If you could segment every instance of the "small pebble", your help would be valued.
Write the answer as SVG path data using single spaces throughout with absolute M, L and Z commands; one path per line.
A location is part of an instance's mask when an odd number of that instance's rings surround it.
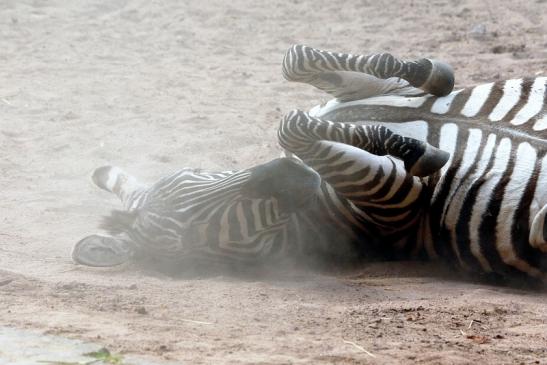
M 487 32 L 486 27 L 484 24 L 478 24 L 474 26 L 473 26 L 471 30 L 470 31 L 470 36 L 475 39 L 482 39 L 485 37 Z

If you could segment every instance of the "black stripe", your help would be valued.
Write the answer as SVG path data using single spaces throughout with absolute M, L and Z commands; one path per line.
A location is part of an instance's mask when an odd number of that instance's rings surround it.
M 442 226 L 442 221 L 445 204 L 451 186 L 454 181 L 454 177 L 461 164 L 461 159 L 456 159 L 452 162 L 452 166 L 445 172 L 444 179 L 438 190 L 435 200 L 431 203 L 429 217 L 431 230 L 433 238 L 435 251 L 442 257 L 446 258 L 450 261 L 454 262 L 454 252 L 450 249 L 449 232 Z
M 313 168 L 322 176 L 334 172 L 342 172 L 350 167 L 355 164 L 355 162 L 350 160 L 351 161 L 346 161 L 342 160 L 342 162 L 338 164 L 334 165 L 328 164 L 317 168 Z
M 362 180 L 368 176 L 371 170 L 370 166 L 367 166 L 353 173 L 349 174 L 342 174 L 329 178 L 328 181 L 332 186 L 336 186 L 337 184 L 351 182 L 357 182 Z M 342 192 L 348 192 L 353 191 L 357 189 L 361 190 L 361 187 L 354 184 L 350 184 L 340 188 L 336 188 L 337 191 Z
M 515 157 L 517 145 L 513 143 L 511 147 L 510 156 L 506 170 L 502 173 L 502 177 L 494 189 L 489 203 L 479 229 L 479 243 L 484 256 L 492 268 L 494 272 L 504 275 L 521 278 L 526 276 L 521 272 L 515 268 L 504 263 L 497 249 L 496 244 L 498 238 L 496 233 L 497 221 L 500 211 L 504 195 L 506 194 L 505 189 L 511 178 L 515 165 Z
M 227 219 L 228 223 L 229 241 L 240 241 L 244 239 L 241 233 L 241 229 L 240 222 L 237 216 L 237 203 L 230 206 L 228 211 L 228 215 Z
M 484 176 L 492 167 L 494 163 L 497 148 L 497 144 L 492 150 L 489 160 L 481 177 L 479 178 L 469 187 L 464 199 L 455 228 L 456 236 L 456 242 L 460 255 L 461 260 L 467 264 L 471 270 L 479 272 L 483 270 L 477 258 L 472 253 L 470 248 L 471 244 L 470 233 L 470 225 L 473 208 L 477 200 L 478 194 L 485 181 Z M 482 156 L 489 136 L 485 136 L 478 155 Z M 478 166 L 476 165 L 474 169 L 475 173 Z
M 371 200 L 379 199 L 386 196 L 388 194 L 392 187 L 394 182 L 395 182 L 397 175 L 397 168 L 394 162 L 395 161 L 390 160 L 392 166 L 390 174 L 380 189 L 374 193 L 367 195 L 368 199 Z
M 349 68 L 351 71 L 355 71 L 356 69 L 356 63 L 358 56 L 354 55 L 350 58 L 349 63 Z
M 453 100 L 450 106 L 448 111 L 445 113 L 445 117 L 447 115 L 461 114 L 462 111 L 465 105 L 469 99 L 471 95 L 473 88 L 465 88 L 465 89 L 458 93 Z
M 457 183 L 461 184 L 467 180 L 476 170 L 484 149 L 488 136 L 484 136 L 484 133 L 481 133 L 481 137 L 479 149 L 478 148 L 477 153 L 473 158 L 473 160 L 466 172 L 458 179 Z M 466 140 L 464 151 L 461 151 L 461 159 L 465 155 L 466 149 L 470 147 L 467 142 L 469 141 L 470 131 L 467 129 L 463 129 L 464 136 L 461 136 L 461 141 Z M 452 196 L 448 197 L 445 201 L 445 207 L 447 207 L 447 213 L 450 207 L 459 189 L 462 188 L 461 185 L 455 187 L 454 191 Z M 460 164 L 459 170 L 462 166 Z
M 481 108 L 477 114 L 474 118 L 479 118 L 484 119 L 484 117 L 489 115 L 497 105 L 502 97 L 504 93 L 503 94 L 503 89 L 505 82 L 496 82 L 492 87 L 489 95 L 485 101 Z
M 524 79 L 521 86 L 521 95 L 519 100 L 515 106 L 503 117 L 501 121 L 503 122 L 512 120 L 514 117 L 524 106 L 528 102 L 534 81 L 534 79 Z
M 512 246 L 517 256 L 521 259 L 525 261 L 531 266 L 540 269 L 545 263 L 545 258 L 541 259 L 544 253 L 530 246 L 529 239 L 529 233 L 530 229 L 529 225 L 530 213 L 530 208 L 537 186 L 539 172 L 541 169 L 542 155 L 537 157 L 532 176 L 530 177 L 523 195 L 514 214 L 515 219 L 513 220 L 511 230 Z M 543 269 L 547 269 L 546 265 Z
M 251 236 L 256 234 L 257 232 L 256 220 L 259 217 L 255 217 L 254 214 L 252 207 L 252 202 L 249 200 L 244 200 L 240 203 L 242 204 L 242 209 L 244 218 L 242 219 L 245 219 L 247 224 L 247 232 L 245 232 L 247 236 Z
M 395 193 L 392 197 L 387 200 L 383 200 L 382 203 L 387 206 L 390 205 L 394 205 L 402 203 L 406 199 L 410 193 L 414 185 L 414 179 L 411 175 L 407 174 L 404 179 L 404 180 Z

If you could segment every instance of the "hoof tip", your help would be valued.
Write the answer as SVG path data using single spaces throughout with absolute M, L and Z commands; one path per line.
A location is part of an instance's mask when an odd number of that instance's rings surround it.
M 450 157 L 450 153 L 439 149 L 430 145 L 426 145 L 426 148 L 424 153 L 412 167 L 409 172 L 413 176 L 423 177 L 428 176 L 436 172 L 444 166 L 448 161 Z
M 425 91 L 436 96 L 445 96 L 449 94 L 453 91 L 454 85 L 454 72 L 451 66 L 446 63 L 439 61 L 430 59 L 432 66 L 431 72 L 428 78 L 421 88 Z

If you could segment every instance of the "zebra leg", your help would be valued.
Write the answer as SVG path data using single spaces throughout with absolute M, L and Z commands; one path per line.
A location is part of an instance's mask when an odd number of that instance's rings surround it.
M 314 170 L 339 193 L 359 207 L 369 206 L 373 200 L 377 207 L 388 210 L 391 203 L 393 209 L 403 215 L 409 211 L 404 208 L 414 209 L 422 194 L 422 182 L 413 176 L 426 176 L 439 170 L 448 160 L 449 154 L 421 141 L 401 136 L 382 126 L 369 126 L 335 123 L 312 117 L 301 111 L 293 111 L 285 116 L 278 131 L 278 138 L 282 147 L 293 153 Z
M 529 242 L 531 246 L 547 254 L 547 205 L 545 205 L 534 217 L 530 231 L 529 238 Z
M 383 156 L 388 155 L 398 158 L 403 161 L 405 170 L 412 176 L 428 176 L 439 170 L 449 160 L 449 153 L 438 149 L 425 142 L 396 134 L 384 126 L 374 125 L 357 125 L 327 121 L 313 117 L 302 111 L 296 110 L 286 115 L 282 121 L 278 133 L 278 137 L 280 145 L 304 160 L 309 166 L 308 160 L 312 162 L 317 151 L 313 144 L 319 141 L 330 141 L 350 145 L 376 156 Z
M 367 55 L 356 55 L 324 51 L 301 45 L 294 45 L 286 53 L 283 63 L 283 75 L 287 80 L 308 83 L 326 92 L 343 101 L 356 100 L 387 93 L 400 89 L 408 89 L 409 85 L 437 96 L 446 96 L 452 91 L 454 84 L 454 76 L 452 68 L 447 64 L 435 60 L 425 59 L 414 61 L 402 61 L 387 53 Z
M 144 185 L 138 182 L 136 178 L 126 173 L 118 167 L 108 166 L 104 166 L 96 169 L 92 175 L 92 179 L 95 184 L 102 189 L 116 194 L 122 202 L 125 209 L 130 210 L 134 208 L 139 203 L 139 199 L 145 189 Z
M 133 255 L 133 245 L 129 240 L 121 237 L 117 237 L 97 235 L 91 235 L 84 238 L 74 245 L 71 254 L 72 259 L 74 263 L 88 266 L 99 267 L 109 267 L 119 265 L 130 260 Z
M 307 113 L 296 111 L 287 115 L 281 123 L 278 135 L 280 144 L 301 159 L 307 165 L 314 169 L 335 193 L 353 204 L 354 208 L 343 208 L 350 209 L 346 214 L 357 217 L 357 221 L 365 221 L 377 228 L 397 244 L 405 245 L 403 237 L 408 237 L 404 232 L 417 226 L 417 222 L 421 217 L 428 193 L 421 180 L 413 175 L 426 175 L 439 169 L 448 159 L 448 154 L 422 142 L 397 135 L 388 130 L 340 123 L 334 123 L 311 117 Z M 403 159 L 394 158 L 393 154 Z M 333 196 L 327 190 L 326 194 Z

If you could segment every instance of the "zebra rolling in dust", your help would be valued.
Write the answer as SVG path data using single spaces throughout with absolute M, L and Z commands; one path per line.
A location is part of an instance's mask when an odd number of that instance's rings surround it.
M 547 282 L 547 119 L 545 99 L 547 78 L 509 80 L 453 91 L 454 77 L 449 65 L 427 59 L 411 62 L 401 61 L 388 54 L 366 56 L 327 52 L 299 45 L 288 50 L 283 63 L 283 74 L 287 80 L 311 84 L 336 98 L 307 112 L 293 110 L 282 119 L 277 137 L 287 156 L 246 170 L 213 173 L 184 169 L 147 188 L 115 166 L 96 169 L 93 179 L 98 186 L 119 196 L 125 208 L 106 217 L 102 225 L 111 235 L 89 235 L 74 246 L 72 254 L 74 262 L 91 266 L 112 266 L 140 257 L 151 257 L 168 262 L 189 258 L 205 258 L 244 263 L 267 261 L 289 256 L 313 256 L 329 260 L 361 257 L 442 259 L 471 273 L 492 275 L 501 278 L 529 278 Z

